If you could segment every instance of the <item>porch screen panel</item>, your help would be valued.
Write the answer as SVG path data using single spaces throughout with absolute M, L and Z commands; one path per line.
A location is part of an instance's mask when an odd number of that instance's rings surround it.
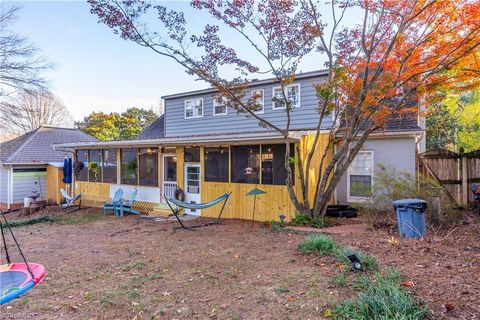
M 139 150 L 139 184 L 142 186 L 158 186 L 158 150 L 155 148 L 143 148 Z
M 117 183 L 117 149 L 105 149 L 104 151 L 103 164 L 103 182 L 108 183 Z
M 200 162 L 200 148 L 198 147 L 192 147 L 188 148 L 185 148 L 185 156 L 184 161 L 187 162 Z
M 251 184 L 259 183 L 260 149 L 258 145 L 247 145 L 245 146 L 235 146 L 231 148 L 232 155 L 231 158 L 232 163 L 231 164 L 231 176 L 232 182 L 237 183 L 253 183 Z
M 76 162 L 74 166 L 75 177 L 77 181 L 88 181 L 88 168 L 87 170 L 88 162 L 88 150 L 77 150 L 76 153 Z M 79 163 L 83 163 L 83 167 L 80 171 L 79 169 L 82 165 Z
M 121 148 L 121 183 L 124 184 L 137 185 L 137 168 L 138 170 L 137 161 L 137 149 L 133 148 L 132 149 L 128 148 Z
M 92 182 L 101 182 L 102 180 L 102 155 L 101 157 L 102 151 L 100 150 L 89 150 L 89 161 L 88 165 L 89 177 L 89 181 Z
M 205 181 L 216 182 L 228 182 L 229 176 L 229 147 L 205 147 Z
M 287 175 L 287 171 L 284 165 L 284 160 L 286 149 L 285 144 L 277 144 L 275 145 L 262 145 L 262 184 L 271 185 L 285 185 Z M 294 157 L 294 145 L 290 143 L 290 157 Z M 293 163 L 290 166 L 293 174 L 295 172 Z M 294 178 L 292 182 L 294 182 Z

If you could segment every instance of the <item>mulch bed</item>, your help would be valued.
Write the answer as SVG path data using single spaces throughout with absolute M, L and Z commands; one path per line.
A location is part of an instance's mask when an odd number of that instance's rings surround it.
M 196 231 L 170 230 L 176 224 L 172 222 L 143 221 L 132 215 L 122 218 L 106 217 L 96 209 L 85 209 L 74 213 L 52 212 L 61 223 L 45 223 L 15 228 L 15 232 L 29 260 L 44 264 L 47 270 L 46 280 L 21 298 L 0 308 L 0 318 L 65 319 L 320 319 L 331 305 L 348 297 L 354 297 L 357 293 L 348 286 L 342 287 L 331 284 L 331 280 L 339 271 L 339 265 L 333 258 L 301 255 L 295 248 L 307 235 L 287 231 L 275 232 L 259 223 L 252 228 L 249 221 L 228 220 L 225 225 L 201 228 Z M 477 218 L 473 223 L 430 232 L 424 240 L 401 240 L 398 244 L 386 230 L 369 230 L 365 232 L 345 235 L 331 235 L 339 242 L 362 250 L 376 257 L 383 266 L 394 266 L 401 271 L 405 279 L 414 282 L 413 292 L 428 301 L 436 319 L 477 319 L 479 314 L 480 274 L 480 223 Z M 353 281 L 354 274 L 347 274 L 347 281 Z M 10 219 L 26 219 L 12 214 Z

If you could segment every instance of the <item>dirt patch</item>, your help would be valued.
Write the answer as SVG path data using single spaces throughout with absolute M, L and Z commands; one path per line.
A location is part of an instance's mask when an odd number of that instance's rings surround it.
M 250 222 L 227 221 L 225 225 L 198 229 L 194 231 L 179 230 L 174 233 L 171 229 L 174 223 L 161 223 L 150 221 L 140 221 L 137 217 L 129 216 L 120 219 L 98 213 L 98 221 L 81 217 L 92 213 L 81 211 L 62 217 L 68 221 L 77 221 L 77 223 L 47 223 L 15 228 L 15 233 L 30 261 L 43 264 L 47 270 L 46 280 L 19 299 L 2 308 L 2 316 L 7 317 L 31 317 L 35 319 L 131 319 L 135 318 L 184 319 L 286 319 L 290 318 L 319 319 L 328 305 L 340 299 L 340 291 L 334 289 L 329 283 L 334 268 L 315 258 L 302 255 L 297 252 L 296 247 L 305 237 L 284 232 L 276 233 L 260 225 L 250 228 Z
M 100 210 L 88 209 L 69 214 L 55 212 L 56 221 L 15 228 L 15 232 L 29 260 L 43 264 L 47 270 L 46 280 L 23 296 L 0 309 L 1 318 L 68 319 L 302 319 L 322 319 L 325 310 L 337 302 L 358 294 L 349 284 L 353 282 L 356 275 L 345 271 L 345 284 L 334 283 L 340 269 L 334 258 L 302 255 L 295 248 L 307 235 L 286 232 L 274 232 L 257 223 L 252 229 L 249 221 L 226 221 L 225 225 L 202 228 L 192 231 L 181 230 L 173 231 L 174 222 L 143 221 L 134 216 L 119 218 L 104 215 Z M 397 245 L 386 232 L 370 230 L 360 234 L 332 235 L 339 242 L 359 249 L 377 257 L 383 266 L 396 266 L 406 279 L 415 282 L 414 292 L 429 301 L 436 319 L 475 319 L 480 312 L 478 297 L 480 290 L 480 226 L 477 222 L 433 235 L 423 240 L 403 240 Z M 17 254 L 13 260 L 20 260 Z
M 433 313 L 433 319 L 480 319 L 480 306 L 478 302 L 480 298 L 480 226 L 479 219 L 475 217 L 469 225 L 455 225 L 441 230 L 429 230 L 426 238 L 420 240 L 410 239 L 399 239 L 385 231 L 381 230 L 344 236 L 334 236 L 334 238 L 345 244 L 364 251 L 376 257 L 382 266 L 392 266 L 397 268 L 406 280 L 412 281 L 414 285 L 413 290 L 416 294 L 427 301 Z

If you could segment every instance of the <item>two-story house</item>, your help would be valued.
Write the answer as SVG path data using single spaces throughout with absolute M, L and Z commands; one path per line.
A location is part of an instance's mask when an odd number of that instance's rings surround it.
M 227 218 L 250 219 L 253 203 L 246 193 L 256 186 L 265 191 L 266 195 L 258 197 L 259 212 L 255 218 L 262 221 L 278 220 L 279 215 L 284 213 L 289 221 L 296 214 L 285 185 L 286 171 L 284 167 L 285 141 L 279 133 L 259 126 L 258 120 L 238 112 L 215 99 L 218 90 L 212 88 L 164 96 L 165 113 L 161 116 L 134 140 L 65 144 L 56 147 L 75 152 L 77 161 L 85 162 L 96 161 L 100 170 L 95 176 L 85 168 L 78 174 L 75 185 L 93 205 L 112 197 L 117 188 L 122 187 L 127 195 L 134 189 L 138 189 L 139 210 L 149 211 L 162 210 L 163 194 L 172 197 L 177 186 L 184 190 L 186 201 L 198 203 L 209 201 L 226 192 L 232 191 L 231 200 L 223 216 Z M 423 131 L 415 119 L 390 124 L 382 134 L 372 135 L 338 186 L 333 202 L 343 203 L 363 201 L 372 187 L 376 164 L 381 164 L 414 173 L 416 144 Z M 317 98 L 314 86 L 323 80 L 327 75 L 325 71 L 316 71 L 296 75 L 296 80 L 285 89 L 295 107 L 291 114 L 291 148 L 293 157 L 297 145 L 303 154 L 307 153 L 311 145 L 312 132 L 318 124 Z M 251 82 L 246 98 L 254 94 L 260 107 L 257 111 L 265 119 L 280 127 L 284 127 L 286 122 L 285 107 L 272 98 L 282 93 L 276 78 Z M 318 145 L 314 162 L 321 158 L 328 140 L 328 132 L 333 120 L 331 115 L 322 120 L 325 130 Z M 189 214 L 211 217 L 216 214 L 216 209 L 207 209 Z M 313 184 L 317 179 L 318 173 L 311 169 L 308 173 Z M 332 156 L 335 151 L 332 147 L 327 156 Z M 313 200 L 313 187 L 310 196 Z M 298 177 L 298 165 L 295 170 Z M 295 187 L 299 192 L 299 183 Z

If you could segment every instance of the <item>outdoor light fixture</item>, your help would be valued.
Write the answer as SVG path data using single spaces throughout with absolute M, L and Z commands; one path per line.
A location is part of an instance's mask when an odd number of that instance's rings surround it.
M 351 261 L 353 269 L 357 271 L 361 271 L 363 270 L 362 265 L 360 261 L 360 260 L 357 255 L 353 254 L 349 254 L 348 256 L 347 254 L 347 258 Z
M 163 146 L 161 146 L 161 150 L 160 148 L 161 153 L 165 153 L 165 147 Z
M 225 153 L 224 152 L 224 151 L 221 145 L 219 148 L 221 154 Z

